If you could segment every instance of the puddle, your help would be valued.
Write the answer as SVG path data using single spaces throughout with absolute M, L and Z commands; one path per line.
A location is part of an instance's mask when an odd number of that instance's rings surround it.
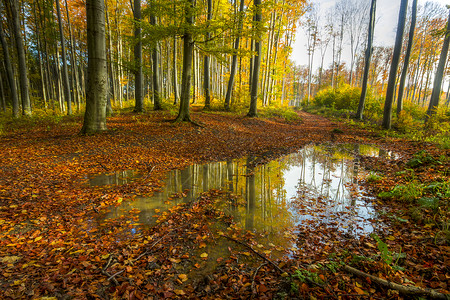
M 117 185 L 124 185 L 133 181 L 141 176 L 138 171 L 132 170 L 122 170 L 124 171 L 119 171 L 111 173 L 107 173 L 98 175 L 88 178 L 89 184 L 90 186 L 94 186 Z
M 296 152 L 265 164 L 252 167 L 252 157 L 223 162 L 218 162 L 201 165 L 194 165 L 182 170 L 173 170 L 166 175 L 164 191 L 156 193 L 150 198 L 136 197 L 135 201 L 126 202 L 117 207 L 111 207 L 110 211 L 104 215 L 102 219 L 119 217 L 131 210 L 139 210 L 139 225 L 154 225 L 156 212 L 164 211 L 177 204 L 194 200 L 203 192 L 212 189 L 221 189 L 230 192 L 229 201 L 217 202 L 216 207 L 233 216 L 236 222 L 245 229 L 264 233 L 283 244 L 285 230 L 301 225 L 315 224 L 319 223 L 353 235 L 368 234 L 374 230 L 372 223 L 377 214 L 369 202 L 365 201 L 364 191 L 358 186 L 358 181 L 366 175 L 359 163 L 358 157 L 365 156 L 394 158 L 395 154 L 367 145 L 310 145 Z M 133 171 L 123 171 L 122 173 L 99 176 L 90 180 L 91 185 L 124 184 L 137 174 Z

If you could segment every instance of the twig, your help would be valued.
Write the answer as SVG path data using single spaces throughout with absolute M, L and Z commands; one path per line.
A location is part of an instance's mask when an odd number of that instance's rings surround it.
M 147 249 L 140 255 L 135 259 L 134 259 L 132 263 L 134 263 L 140 259 L 144 256 L 148 254 L 150 250 L 156 246 L 162 239 L 171 234 L 169 233 L 168 233 L 164 235 L 150 246 L 151 247 Z
M 396 290 L 405 295 L 423 295 L 431 298 L 432 299 L 446 299 L 446 300 L 450 299 L 450 295 L 443 294 L 431 289 L 423 289 L 419 287 L 413 286 L 405 286 L 385 280 L 361 271 L 347 265 L 344 265 L 343 269 L 348 272 L 361 277 L 368 278 L 373 281 L 390 289 Z
M 221 236 L 226 238 L 237 243 L 246 247 L 261 258 L 269 263 L 273 266 L 276 267 L 274 268 L 280 272 L 280 274 L 286 273 L 281 269 L 281 268 L 265 256 L 259 253 L 255 250 L 249 245 L 232 238 L 226 235 L 223 235 L 223 234 L 219 236 Z
M 258 272 L 261 268 L 262 267 L 268 263 L 265 262 L 261 264 L 255 271 L 253 275 L 251 287 L 252 291 L 252 294 L 251 299 L 253 299 L 256 293 L 255 288 L 255 279 Z
M 113 281 L 115 285 L 119 285 L 118 281 L 113 277 L 117 275 L 116 274 L 113 276 L 108 272 L 106 271 L 114 260 L 116 258 L 112 255 L 110 255 L 108 260 L 104 267 L 102 268 L 101 273 L 104 275 L 109 276 L 108 280 L 114 279 L 113 280 Z
M 112 275 L 109 275 L 111 276 L 107 279 L 109 280 L 114 279 L 116 283 L 117 281 L 114 277 L 124 272 L 126 270 L 124 269 L 120 271 L 119 271 Z

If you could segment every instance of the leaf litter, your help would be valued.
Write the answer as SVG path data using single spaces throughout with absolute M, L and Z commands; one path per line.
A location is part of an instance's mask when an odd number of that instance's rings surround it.
M 449 223 L 448 196 L 443 186 L 448 181 L 449 153 L 432 145 L 389 138 L 301 112 L 302 122 L 288 124 L 278 119 L 252 119 L 220 113 L 194 113 L 194 117 L 206 126 L 201 128 L 186 124 L 175 126 L 166 121 L 171 118 L 170 114 L 162 112 L 138 115 L 124 114 L 108 118 L 109 131 L 95 136 L 78 136 L 79 126 L 72 123 L 47 130 L 20 130 L 1 136 L 0 179 L 0 287 L 5 299 L 38 298 L 47 297 L 93 299 L 115 298 L 136 299 L 185 298 L 212 299 L 223 298 L 250 299 L 272 299 L 317 298 L 350 299 L 364 297 L 376 299 L 404 299 L 412 296 L 373 281 L 376 278 L 405 286 L 434 290 L 438 297 L 449 293 L 449 247 L 444 226 Z M 138 228 L 140 211 L 133 210 L 117 218 L 100 222 L 95 218 L 110 207 L 132 199 L 137 195 L 150 195 L 161 189 L 164 172 L 197 163 L 222 160 L 251 155 L 258 158 L 254 164 L 262 164 L 274 158 L 297 150 L 311 142 L 374 144 L 400 154 L 399 158 L 361 156 L 361 167 L 381 175 L 381 179 L 365 183 L 372 196 L 388 193 L 388 197 L 374 197 L 378 219 L 373 221 L 375 229 L 381 222 L 389 226 L 374 231 L 372 235 L 353 236 L 334 222 L 322 223 L 320 212 L 327 208 L 326 202 L 318 207 L 318 219 L 286 232 L 296 247 L 285 249 L 265 239 L 264 234 L 247 231 L 236 225 L 232 217 L 214 208 L 213 201 L 233 196 L 223 190 L 211 190 L 202 194 L 194 201 L 177 205 L 165 212 L 158 212 L 154 226 Z M 396 186 L 415 182 L 426 188 L 420 193 L 431 198 L 439 194 L 440 207 L 418 206 L 411 202 L 400 201 L 406 190 L 399 196 L 393 191 Z M 143 176 L 120 185 L 86 186 L 85 176 L 135 169 Z M 375 277 L 361 276 L 349 271 L 353 268 Z M 414 296 L 435 296 L 418 292 Z M 219 253 L 214 246 L 225 245 Z M 311 210 L 313 206 L 299 208 Z M 425 148 L 427 153 L 418 155 Z

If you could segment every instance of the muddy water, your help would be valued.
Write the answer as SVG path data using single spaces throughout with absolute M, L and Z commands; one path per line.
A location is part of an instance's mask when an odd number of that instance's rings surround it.
M 221 189 L 229 192 L 231 196 L 216 203 L 216 207 L 233 216 L 235 221 L 243 228 L 254 231 L 263 232 L 273 240 L 285 245 L 286 229 L 301 225 L 315 224 L 320 223 L 353 235 L 367 234 L 373 231 L 372 221 L 376 216 L 376 212 L 366 198 L 362 189 L 358 184 L 361 179 L 367 175 L 359 164 L 359 156 L 393 156 L 393 154 L 378 148 L 366 145 L 310 145 L 294 153 L 255 167 L 251 157 L 221 162 L 190 166 L 182 170 L 168 172 L 163 190 L 148 198 L 138 197 L 133 202 L 124 202 L 121 206 L 113 207 L 102 217 L 103 219 L 119 217 L 133 209 L 139 210 L 139 225 L 152 225 L 155 221 L 155 214 L 168 209 L 176 204 L 195 200 L 203 192 L 212 189 Z M 138 174 L 131 171 L 123 174 L 109 174 L 89 180 L 91 185 L 114 184 L 124 184 Z

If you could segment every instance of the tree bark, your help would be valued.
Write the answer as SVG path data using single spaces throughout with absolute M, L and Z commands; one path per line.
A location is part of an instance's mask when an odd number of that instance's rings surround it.
M 442 48 L 438 65 L 434 80 L 433 88 L 427 113 L 427 118 L 431 116 L 435 111 L 439 104 L 439 98 L 440 98 L 442 82 L 448 53 L 450 40 L 450 10 L 449 13 L 448 21 L 446 29 L 444 41 Z
M 392 107 L 394 98 L 395 90 L 395 84 L 398 66 L 400 58 L 402 45 L 404 26 L 405 28 L 406 12 L 407 12 L 408 0 L 401 0 L 401 3 L 399 13 L 399 17 L 395 43 L 393 57 L 391 63 L 385 102 L 383 120 L 382 124 L 383 128 L 387 129 L 391 129 Z
M 185 19 L 186 27 L 183 38 L 183 61 L 182 82 L 181 89 L 180 106 L 178 115 L 174 122 L 180 122 L 184 121 L 191 122 L 189 107 L 190 102 L 190 98 L 192 63 L 194 45 L 190 26 L 191 27 L 194 21 L 193 16 L 194 0 L 188 0 L 185 10 L 186 17 Z
M 143 107 L 144 102 L 143 93 L 143 83 L 142 60 L 142 44 L 141 23 L 141 0 L 134 0 L 134 7 L 133 12 L 135 24 L 135 30 L 134 34 L 135 40 L 134 50 L 135 70 L 135 105 L 134 112 L 142 112 L 144 108 Z
M 160 59 L 158 46 L 159 44 L 157 40 L 152 50 L 152 62 L 153 70 L 152 74 L 153 82 L 153 96 L 154 110 L 160 110 L 162 109 L 160 96 L 161 97 L 160 74 L 159 65 L 160 67 Z M 154 0 L 152 0 L 151 3 L 150 23 L 155 26 L 157 24 L 156 17 L 154 11 Z
M 239 49 L 240 39 L 240 35 L 239 35 L 242 30 L 243 26 L 244 2 L 244 0 L 240 0 L 239 13 L 239 17 L 237 35 L 234 42 L 234 47 L 235 53 L 233 53 L 229 80 L 228 83 L 227 90 L 225 98 L 225 110 L 229 110 L 230 108 L 230 104 L 232 92 L 234 84 L 235 76 L 237 68 L 237 52 Z
M 210 58 L 208 54 L 205 54 L 204 59 L 204 83 L 205 103 L 204 108 L 209 110 L 211 102 L 211 97 L 210 93 L 211 85 L 210 80 L 211 82 L 210 75 Z M 207 17 L 207 21 L 210 22 L 212 18 L 212 0 L 207 0 L 208 10 Z M 208 43 L 209 39 L 211 38 L 211 34 L 207 27 L 206 39 L 206 43 Z M 209 23 L 208 26 L 209 28 Z
M 356 116 L 356 119 L 362 120 L 363 116 L 363 112 L 365 104 L 365 100 L 367 91 L 368 79 L 369 75 L 370 63 L 373 50 L 373 39 L 375 22 L 376 8 L 376 0 L 372 0 L 370 11 L 370 17 L 368 31 L 368 42 L 366 52 L 364 72 L 362 86 L 361 94 L 358 108 Z
M 86 0 L 87 22 L 88 65 L 87 91 L 86 98 L 86 109 L 84 119 L 84 123 L 81 132 L 83 134 L 90 134 L 106 130 L 106 124 L 107 86 L 107 70 L 106 47 L 105 25 L 104 0 Z
M 56 0 L 56 6 L 58 22 L 60 34 L 60 38 L 62 57 L 62 74 L 64 94 L 64 97 L 67 103 L 67 113 L 68 115 L 72 115 L 71 97 L 68 72 L 67 63 L 67 61 L 65 47 L 65 41 L 62 23 L 61 13 L 59 0 Z
M 416 23 L 417 7 L 417 0 L 413 0 L 412 9 L 411 23 L 409 33 L 409 38 L 405 55 L 403 67 L 402 72 L 400 79 L 399 86 L 397 101 L 397 110 L 396 112 L 398 116 L 403 109 L 403 96 L 405 83 L 408 70 L 409 63 L 414 36 L 415 27 Z
M 10 89 L 10 93 L 12 105 L 12 112 L 14 117 L 19 117 L 19 103 L 17 91 L 15 82 L 14 77 L 13 67 L 10 60 L 9 51 L 8 45 L 4 36 L 4 31 L 1 19 L 0 22 L 0 39 L 2 46 L 7 79 Z
M 25 52 L 21 30 L 20 25 L 20 21 L 18 9 L 18 4 L 16 0 L 6 0 L 10 9 L 15 40 L 15 44 L 17 52 L 19 67 L 19 71 L 20 91 L 22 106 L 22 114 L 24 115 L 31 116 L 32 114 L 31 104 L 29 94 L 29 87 L 27 66 L 26 61 Z
M 261 0 L 254 0 L 255 15 L 254 24 L 254 31 L 255 29 L 253 40 L 254 40 L 255 50 L 256 54 L 254 55 L 253 62 L 252 79 L 251 85 L 250 102 L 250 106 L 249 111 L 247 115 L 249 117 L 257 117 L 257 108 L 258 90 L 259 78 L 261 59 L 261 40 L 257 37 L 261 26 L 262 17 L 261 12 Z

